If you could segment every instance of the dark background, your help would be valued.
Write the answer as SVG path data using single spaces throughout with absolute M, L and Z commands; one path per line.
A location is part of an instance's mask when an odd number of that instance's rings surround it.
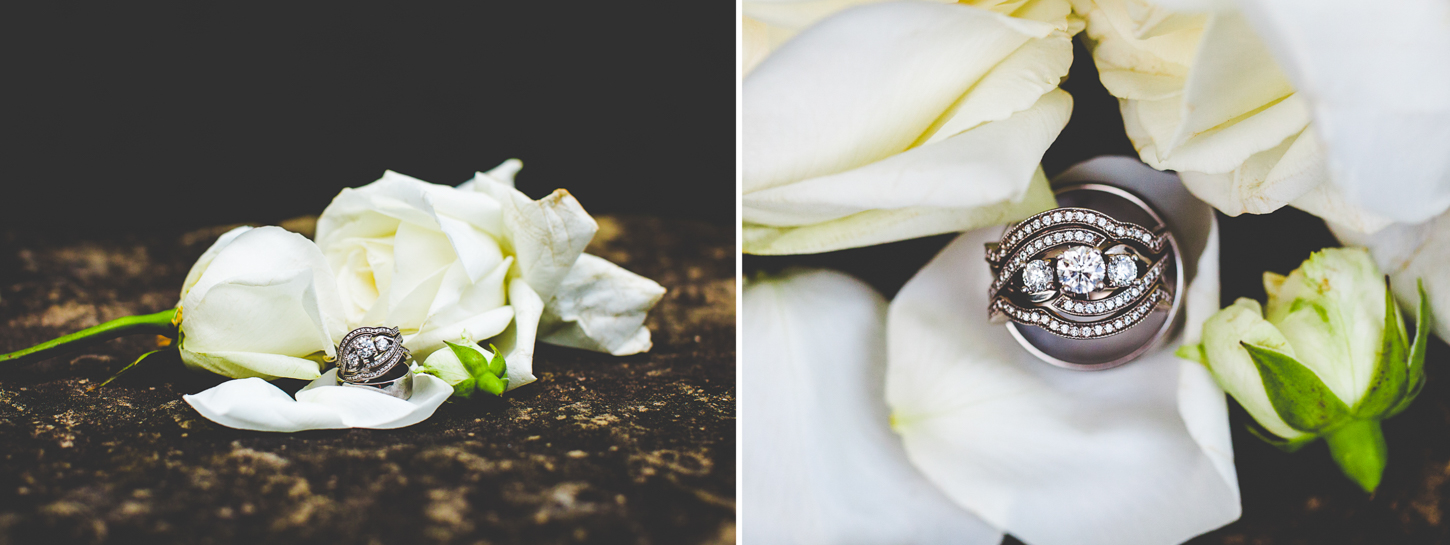
M 0 227 L 90 232 L 119 228 L 188 228 L 242 222 L 271 222 L 321 211 L 341 188 L 365 185 L 390 169 L 435 183 L 456 184 L 513 156 L 526 162 L 517 185 L 534 199 L 565 187 L 592 213 L 650 214 L 732 224 L 734 216 L 734 6 L 727 2 L 524 2 L 219 4 L 181 2 L 169 4 L 108 3 L 53 5 L 0 12 L 0 184 L 11 197 L 0 205 Z
M 1191 540 L 1192 545 L 1363 544 L 1413 544 L 1450 542 L 1450 520 L 1441 501 L 1450 491 L 1450 370 L 1445 367 L 1450 348 L 1433 336 L 1426 363 L 1427 385 L 1410 409 L 1383 423 L 1390 460 L 1378 491 L 1368 496 L 1340 472 L 1321 441 L 1288 455 L 1253 436 L 1246 429 L 1252 418 L 1234 402 L 1230 402 L 1230 424 L 1244 515 L 1238 521 Z M 1228 305 L 1241 296 L 1265 301 L 1262 272 L 1290 273 L 1316 250 L 1339 245 L 1321 219 L 1287 206 L 1269 215 L 1218 216 L 1221 240 L 1221 304 Z M 1087 50 L 1075 39 L 1074 62 L 1062 88 L 1075 97 L 1071 120 L 1041 161 L 1049 179 L 1080 161 L 1104 154 L 1137 156 L 1126 136 L 1116 100 L 1101 85 Z M 744 256 L 745 275 L 760 271 L 777 271 L 792 266 L 826 267 L 850 273 L 871 284 L 889 299 L 954 237 L 948 234 L 863 248 L 803 256 Z M 1003 545 L 1021 545 L 1009 535 Z

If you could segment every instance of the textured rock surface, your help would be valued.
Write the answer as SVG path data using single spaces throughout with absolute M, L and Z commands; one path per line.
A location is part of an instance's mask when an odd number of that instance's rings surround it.
M 605 217 L 590 251 L 657 281 L 670 290 L 649 318 L 655 349 L 624 358 L 540 344 L 534 370 L 541 379 L 505 397 L 446 403 L 429 421 L 401 430 L 352 430 L 273 434 L 228 429 L 204 420 L 179 398 L 221 382 L 219 378 L 186 371 L 173 355 L 148 360 L 104 389 L 86 391 L 156 344 L 154 338 L 124 338 L 48 361 L 12 366 L 0 375 L 0 544 L 48 541 L 88 543 L 316 543 L 732 543 L 735 535 L 735 324 L 734 236 L 731 228 L 639 217 Z M 0 349 L 12 350 L 121 316 L 170 308 L 189 266 L 225 227 L 180 234 L 101 233 L 85 238 L 16 232 L 0 233 Z M 304 217 L 283 226 L 306 233 L 312 222 Z M 290 391 L 303 383 L 281 382 Z

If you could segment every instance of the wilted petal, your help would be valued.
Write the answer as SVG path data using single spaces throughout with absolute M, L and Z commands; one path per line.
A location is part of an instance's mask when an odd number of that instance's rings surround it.
M 742 419 L 745 423 L 742 492 L 746 543 L 931 543 L 996 544 L 1002 534 L 951 502 L 906 461 L 898 439 L 889 430 L 882 392 L 884 357 L 883 318 L 886 303 L 872 288 L 843 274 L 827 271 L 794 271 L 780 278 L 750 283 L 743 294 Z
M 1332 180 L 1358 205 L 1375 214 L 1398 221 L 1422 222 L 1450 208 L 1450 124 L 1450 35 L 1450 4 L 1434 0 L 1417 0 L 1386 5 L 1372 2 L 1324 3 L 1311 0 L 1272 0 L 1239 3 L 1298 89 L 1312 104 L 1316 130 L 1326 143 Z
M 205 417 L 224 426 L 254 431 L 293 432 L 318 429 L 357 428 L 389 429 L 412 425 L 427 418 L 452 394 L 452 388 L 432 375 L 414 375 L 414 393 L 407 401 L 375 392 L 336 385 L 335 369 L 318 378 L 298 392 L 295 400 L 277 387 L 259 378 L 231 380 L 197 394 L 184 395 L 183 399 Z
M 606 260 L 589 254 L 583 254 L 561 284 L 554 297 L 545 307 L 540 326 L 546 333 L 539 339 L 549 343 L 609 353 L 615 355 L 628 355 L 647 351 L 651 347 L 650 332 L 643 324 L 647 313 L 664 295 L 665 289 L 654 281 L 633 273 Z
M 971 85 L 1029 39 L 1045 37 L 1054 30 L 1053 25 L 1008 17 L 965 6 L 905 2 L 854 7 L 820 22 L 793 39 L 759 65 L 743 83 L 743 185 L 746 193 L 852 169 L 900 152 L 919 138 Z
M 887 400 L 910 459 L 944 492 L 991 523 L 1033 545 L 1176 543 L 1235 520 L 1240 513 L 1223 397 L 1200 367 L 1174 358 L 1171 346 L 1118 369 L 1090 374 L 1060 369 L 1041 362 L 1020 347 L 1004 326 L 987 323 L 986 288 L 991 279 L 980 249 L 1001 231 L 987 228 L 960 236 L 904 287 L 892 303 L 888 317 L 888 367 Z M 1195 228 L 1189 247 L 1215 252 L 1211 216 L 1198 204 L 1182 225 Z M 1216 275 L 1204 274 L 1190 286 L 1189 293 L 1202 293 L 1197 281 L 1217 282 Z M 1210 297 L 1197 296 L 1188 303 L 1217 305 Z M 1199 269 L 1214 265 L 1216 257 L 1197 262 Z M 1182 216 L 1190 212 L 1179 208 L 1164 213 Z M 1203 316 L 1203 309 L 1189 309 L 1190 316 Z M 1166 202 L 1193 202 L 1187 196 Z M 1197 250 L 1184 259 L 1199 260 Z

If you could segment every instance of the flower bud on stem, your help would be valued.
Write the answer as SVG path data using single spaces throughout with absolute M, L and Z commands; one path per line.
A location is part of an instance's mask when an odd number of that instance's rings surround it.
M 179 311 L 174 308 L 152 314 L 123 317 L 18 351 L 0 355 L 0 363 L 9 362 L 33 362 L 65 354 L 93 344 L 123 336 L 140 333 L 158 334 L 173 338 L 178 335 L 178 328 L 173 319 Z

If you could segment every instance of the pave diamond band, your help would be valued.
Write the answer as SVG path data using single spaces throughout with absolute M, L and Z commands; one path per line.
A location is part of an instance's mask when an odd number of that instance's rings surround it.
M 1172 243 L 1170 234 L 1114 218 L 1092 209 L 1067 207 L 1042 212 L 1006 229 L 1001 243 L 987 244 L 986 259 L 996 276 L 989 290 L 989 316 L 995 320 L 1004 318 L 1021 325 L 1038 327 L 1059 337 L 1071 339 L 1096 339 L 1117 335 L 1143 322 L 1152 309 L 1173 302 L 1174 292 L 1162 281 Z
M 412 388 L 412 375 L 407 363 L 412 354 L 403 346 L 400 330 L 396 328 L 374 327 L 361 327 L 353 330 L 343 337 L 338 350 L 338 367 L 337 378 L 339 385 L 366 388 L 403 399 L 411 398 Z

